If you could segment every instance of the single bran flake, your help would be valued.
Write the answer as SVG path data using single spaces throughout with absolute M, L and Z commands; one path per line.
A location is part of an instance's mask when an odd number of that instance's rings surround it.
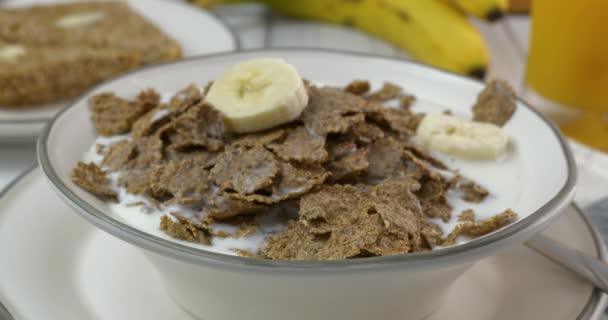
M 444 239 L 443 238 L 441 246 L 449 246 L 454 245 L 458 236 L 467 236 L 475 238 L 482 236 L 497 230 L 513 222 L 517 219 L 517 214 L 509 209 L 490 218 L 479 222 L 470 221 L 466 221 L 456 226 L 452 232 Z
M 504 81 L 500 80 L 493 80 L 486 87 L 479 95 L 475 104 L 472 108 L 474 121 L 486 122 L 502 126 L 509 120 L 515 111 L 516 105 L 516 96 L 512 87 Z
M 86 164 L 82 162 L 78 162 L 77 166 L 72 171 L 71 177 L 73 182 L 80 187 L 85 190 L 106 199 L 113 201 L 117 201 L 117 193 L 109 188 L 110 180 L 106 177 L 105 172 L 100 169 L 96 164 L 92 163 Z
M 465 182 L 467 183 L 460 184 L 459 188 L 463 194 L 462 199 L 468 202 L 478 203 L 482 201 L 489 195 L 489 191 L 485 188 L 479 185 L 472 181 Z

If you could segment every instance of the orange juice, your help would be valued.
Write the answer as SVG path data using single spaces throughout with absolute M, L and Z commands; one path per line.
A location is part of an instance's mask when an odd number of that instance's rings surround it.
M 527 85 L 537 93 L 554 102 L 580 111 L 578 115 L 559 125 L 568 136 L 592 146 L 608 152 L 608 0 L 533 0 L 532 5 L 532 32 L 526 77 Z

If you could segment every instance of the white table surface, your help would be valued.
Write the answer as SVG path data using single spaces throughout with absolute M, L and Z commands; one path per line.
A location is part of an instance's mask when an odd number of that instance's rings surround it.
M 270 47 L 287 47 L 291 46 L 333 48 L 344 49 L 393 56 L 405 56 L 399 49 L 387 43 L 346 27 L 326 25 L 322 24 L 288 19 L 277 16 L 257 5 L 241 5 L 221 8 L 215 11 L 235 32 L 243 49 Z M 528 44 L 530 23 L 527 16 L 512 16 L 493 24 L 475 21 L 489 45 L 492 59 L 488 78 L 503 78 L 512 83 L 517 90 L 521 90 Z M 583 208 L 608 195 L 608 155 L 597 152 L 573 142 L 573 148 L 579 168 L 579 188 L 575 199 Z M 21 145 L 0 145 L 0 188 L 8 183 L 21 172 L 35 163 L 35 143 Z

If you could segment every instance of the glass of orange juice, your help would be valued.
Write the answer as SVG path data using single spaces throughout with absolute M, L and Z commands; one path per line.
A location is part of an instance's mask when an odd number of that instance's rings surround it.
M 532 0 L 532 31 L 526 76 L 527 91 L 524 95 L 534 105 L 545 111 L 549 117 L 556 121 L 566 135 L 587 145 L 608 152 L 608 0 Z

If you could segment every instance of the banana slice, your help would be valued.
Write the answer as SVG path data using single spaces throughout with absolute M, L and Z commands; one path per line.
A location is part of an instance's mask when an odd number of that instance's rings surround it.
M 17 45 L 9 45 L 1 46 L 0 44 L 0 62 L 6 61 L 7 62 L 12 62 L 12 63 L 16 62 L 19 57 L 25 55 L 27 51 L 26 50 L 23 46 Z
M 451 116 L 443 114 L 428 114 L 422 120 L 416 132 L 420 143 L 429 149 L 464 159 L 479 160 L 484 160 L 495 159 L 507 151 L 509 140 L 507 136 L 501 128 L 493 124 L 467 121 Z
M 97 22 L 98 21 L 103 20 L 104 16 L 104 12 L 80 12 L 82 13 L 77 13 L 64 16 L 56 21 L 56 25 L 63 28 L 68 28 L 83 27 Z
M 206 100 L 225 115 L 228 128 L 233 132 L 242 133 L 258 131 L 273 127 L 293 120 L 298 117 L 307 105 L 309 97 L 303 82 L 295 68 L 281 59 L 264 58 L 245 61 L 234 66 L 215 80 L 206 96 Z

